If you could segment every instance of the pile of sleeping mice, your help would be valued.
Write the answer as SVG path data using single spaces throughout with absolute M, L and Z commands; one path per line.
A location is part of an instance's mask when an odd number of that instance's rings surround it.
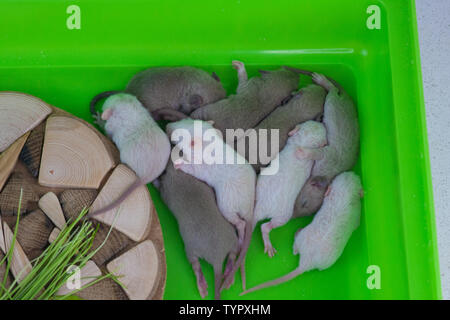
M 99 124 L 118 147 L 122 161 L 135 171 L 140 179 L 118 199 L 106 208 L 89 214 L 95 215 L 115 207 L 142 184 L 155 182 L 165 203 L 177 219 L 187 255 L 195 274 L 201 297 L 207 296 L 207 284 L 198 261 L 202 258 L 213 266 L 215 274 L 215 298 L 220 298 L 220 291 L 233 285 L 235 272 L 241 267 L 243 289 L 245 290 L 245 256 L 257 221 L 271 219 L 260 226 L 266 252 L 271 258 L 276 252 L 269 239 L 271 229 L 284 225 L 291 219 L 316 213 L 311 223 L 295 234 L 294 253 L 301 256 L 298 268 L 281 278 L 248 290 L 244 293 L 281 283 L 312 269 L 324 270 L 334 264 L 341 254 L 352 233 L 359 225 L 361 207 L 362 187 L 359 176 L 349 171 L 356 162 L 359 150 L 359 128 L 355 104 L 339 84 L 324 75 L 289 67 L 268 71 L 260 71 L 260 76 L 248 78 L 244 63 L 234 60 L 232 66 L 237 70 L 238 82 L 236 93 L 227 97 L 218 76 L 193 67 L 154 67 L 134 75 L 124 92 L 110 91 L 99 94 L 91 101 L 91 111 Z M 227 129 L 252 129 L 277 129 L 279 148 L 270 151 L 270 157 L 260 158 L 253 165 L 247 161 L 251 148 L 270 148 L 268 141 L 260 141 L 238 152 L 223 140 Z M 203 152 L 212 138 L 225 151 L 242 160 L 231 164 L 210 163 L 191 161 L 197 147 Z M 178 129 L 185 129 L 192 135 L 189 143 L 176 144 L 178 157 L 174 157 L 169 137 L 175 142 L 172 134 Z M 300 75 L 312 77 L 313 83 L 298 90 Z M 100 113 L 95 113 L 95 105 L 101 98 L 107 98 Z M 194 128 L 200 126 L 204 129 L 212 129 L 213 137 L 208 137 Z M 154 120 L 169 120 L 165 133 Z M 273 174 L 265 174 L 275 160 L 279 169 Z M 236 139 L 247 139 L 245 135 Z

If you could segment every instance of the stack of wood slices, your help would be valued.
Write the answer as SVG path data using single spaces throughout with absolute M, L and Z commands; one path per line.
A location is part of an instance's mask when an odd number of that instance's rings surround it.
M 76 219 L 84 207 L 91 207 L 92 212 L 100 209 L 114 201 L 129 186 L 137 179 L 135 173 L 119 161 L 119 154 L 113 143 L 86 122 L 50 105 L 35 97 L 17 92 L 0 92 L 0 210 L 1 214 L 0 243 L 0 260 L 4 256 L 11 244 L 18 209 L 20 193 L 22 188 L 22 204 L 17 236 L 11 261 L 11 273 L 18 281 L 32 269 L 32 263 L 56 237 L 67 222 Z M 166 263 L 161 228 L 148 189 L 143 185 L 122 203 L 119 212 L 115 209 L 96 216 L 92 220 L 94 226 L 100 225 L 91 250 L 99 248 L 113 224 L 112 230 L 106 242 L 81 271 L 82 278 L 92 279 L 108 272 L 118 276 L 124 288 L 109 278 L 103 280 L 77 293 L 78 297 L 86 299 L 162 299 L 166 280 Z M 69 289 L 62 287 L 62 293 L 67 294 Z M 2 279 L 5 271 L 3 266 L 0 271 Z

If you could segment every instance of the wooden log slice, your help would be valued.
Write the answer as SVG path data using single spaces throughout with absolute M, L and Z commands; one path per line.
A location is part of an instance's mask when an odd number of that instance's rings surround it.
M 107 264 L 108 271 L 119 277 L 121 282 L 125 287 L 125 291 L 131 300 L 143 300 L 148 298 L 152 293 L 158 280 L 159 270 L 159 258 L 155 246 L 151 240 L 146 240 L 126 252 Z
M 52 243 L 56 240 L 59 235 L 61 231 L 61 230 L 55 227 L 50 234 L 48 238 L 48 242 L 51 244 Z
M 93 261 L 89 260 L 80 270 L 80 287 L 82 287 L 96 280 L 96 278 L 101 277 L 102 273 L 100 269 Z M 68 294 L 72 292 L 76 289 L 70 289 L 68 285 L 64 285 L 58 290 L 57 295 L 63 296 Z
M 9 176 L 13 170 L 15 166 L 18 159 L 20 153 L 30 133 L 27 133 L 18 139 L 0 155 L 0 191 L 1 191 Z
M 82 299 L 89 300 L 129 300 L 124 290 L 113 280 L 108 278 L 101 281 L 75 294 Z
M 15 278 L 19 282 L 25 278 L 31 271 L 32 267 L 31 263 L 20 244 L 16 238 L 12 252 L 12 257 L 10 263 L 11 271 Z M 5 222 L 3 222 L 3 233 L 6 251 L 4 253 L 6 254 L 10 249 L 12 244 L 13 236 L 13 232 Z
M 61 230 L 63 229 L 66 223 L 64 215 L 59 201 L 56 195 L 52 192 L 48 192 L 43 196 L 39 199 L 38 205 L 43 212 L 48 216 L 55 226 Z
M 36 192 L 34 188 L 29 183 L 24 174 L 20 172 L 13 172 L 9 178 L 5 186 L 0 194 L 0 212 L 4 215 L 16 215 L 17 213 L 21 188 L 23 191 L 21 211 L 21 214 L 23 214 L 29 210 L 37 209 L 37 201 L 39 200 L 39 196 Z
M 38 181 L 42 185 L 51 187 L 74 188 L 91 188 L 98 189 L 105 176 L 115 164 L 113 159 L 97 134 L 79 120 L 70 117 L 60 116 L 52 116 L 47 120 L 42 155 Z
M 7 109 L 9 118 L 19 119 L 15 123 L 24 123 L 23 127 L 12 130 L 14 134 L 7 137 L 0 137 L 1 154 L 0 159 L 0 182 L 4 179 L 0 195 L 0 258 L 8 249 L 12 234 L 11 229 L 15 226 L 18 203 L 21 189 L 23 190 L 21 214 L 12 269 L 13 275 L 21 279 L 31 268 L 30 260 L 35 258 L 55 239 L 66 221 L 76 219 L 84 207 L 96 206 L 100 206 L 113 200 L 117 193 L 125 189 L 137 177 L 130 169 L 123 165 L 118 166 L 120 158 L 118 150 L 110 140 L 99 132 L 91 125 L 62 110 L 48 105 L 39 99 L 24 94 L 0 92 L 0 112 Z M 97 220 L 92 219 L 93 227 L 99 227 L 91 250 L 95 250 L 101 246 L 87 266 L 88 273 L 98 275 L 108 273 L 107 265 L 118 259 L 137 269 L 135 274 L 127 272 L 126 276 L 130 284 L 136 283 L 135 277 L 144 277 L 146 281 L 141 293 L 135 285 L 125 290 L 111 279 L 106 279 L 78 293 L 79 298 L 97 300 L 107 299 L 122 300 L 133 298 L 162 299 L 166 280 L 166 262 L 161 227 L 147 188 L 143 186 L 131 199 L 134 203 L 126 203 L 124 213 L 111 230 L 111 217 L 105 216 Z M 0 133 L 9 129 L 10 124 L 0 120 Z M 16 112 L 21 104 L 21 112 L 11 113 L 11 105 Z M 0 276 L 5 272 L 0 266 Z M 55 172 L 64 167 L 63 173 Z M 136 251 L 140 252 L 136 260 Z M 18 273 L 21 268 L 25 273 Z M 49 174 L 53 167 L 53 175 Z M 12 277 L 8 276 L 9 284 Z M 109 238 L 104 241 L 109 232 Z M 51 112 L 51 116 L 44 121 Z M 136 221 L 141 223 L 137 226 Z
M 19 219 L 19 226 L 17 236 L 17 240 L 21 245 L 25 253 L 30 260 L 33 260 L 39 256 L 44 250 L 48 244 L 48 239 L 53 229 L 53 224 L 47 216 L 40 210 L 36 210 Z
M 0 92 L 0 152 L 2 152 L 10 146 L 15 141 L 20 137 L 40 124 L 52 111 L 51 107 L 43 101 L 33 96 L 17 92 Z
M 43 122 L 30 132 L 30 134 L 20 154 L 19 158 L 25 165 L 33 177 L 36 178 L 38 177 L 43 145 L 45 128 L 45 122 Z
M 96 216 L 93 218 L 108 225 L 114 225 L 114 228 L 122 232 L 135 241 L 141 241 L 147 236 L 150 229 L 151 215 L 156 214 L 148 190 L 146 186 L 142 186 L 137 189 L 117 207 Z M 115 169 L 102 189 L 93 204 L 91 210 L 94 212 L 101 209 L 114 201 L 138 179 L 135 173 L 125 165 L 119 164 Z

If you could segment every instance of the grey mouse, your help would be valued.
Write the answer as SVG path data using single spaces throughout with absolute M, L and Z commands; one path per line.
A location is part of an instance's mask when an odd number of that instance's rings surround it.
M 205 71 L 200 69 L 188 66 L 180 67 L 155 67 L 144 70 L 138 73 L 132 78 L 123 92 L 131 94 L 137 97 L 140 102 L 145 106 L 152 115 L 155 120 L 164 119 L 172 121 L 183 118 L 197 108 L 217 101 L 225 97 L 226 93 L 218 77 L 214 72 L 211 76 Z M 102 122 L 99 115 L 95 110 L 96 103 L 100 100 L 122 91 L 106 91 L 97 95 L 91 100 L 90 109 L 92 116 L 96 119 L 98 124 L 102 127 Z
M 242 137 L 238 143 L 245 142 L 245 157 L 253 166 L 258 172 L 261 167 L 266 165 L 277 156 L 278 152 L 284 148 L 288 139 L 288 133 L 295 128 L 299 124 L 311 120 L 318 119 L 322 115 L 326 95 L 326 91 L 321 87 L 314 84 L 311 84 L 295 93 L 291 99 L 284 105 L 279 106 L 273 111 L 255 127 L 257 133 L 262 129 L 267 129 L 266 152 L 265 157 L 260 157 L 259 152 L 260 144 L 265 141 L 259 141 L 258 133 L 254 138 L 255 139 L 252 144 L 249 136 Z M 278 150 L 271 150 L 271 129 L 278 129 Z M 249 160 L 250 155 L 254 156 L 256 161 Z
M 359 140 L 360 134 L 356 106 L 350 97 L 342 87 L 335 81 L 320 74 L 294 68 L 286 67 L 291 70 L 296 71 L 302 74 L 310 75 L 315 83 L 323 87 L 327 92 L 324 108 L 323 122 L 326 128 L 328 145 L 324 149 L 324 155 L 322 159 L 315 161 L 311 176 L 302 189 L 296 200 L 293 218 L 310 215 L 317 211 L 320 207 L 322 203 L 324 194 L 329 184 L 334 177 L 340 173 L 351 169 L 356 163 L 359 151 Z
M 225 220 L 217 206 L 213 189 L 192 176 L 174 168 L 170 161 L 165 172 L 160 179 L 160 192 L 163 200 L 176 218 L 178 222 L 179 229 L 185 245 L 186 254 L 196 276 L 198 289 L 202 297 L 207 296 L 207 284 L 201 269 L 199 259 L 204 259 L 213 266 L 215 277 L 215 299 L 220 299 L 220 291 L 222 279 L 222 270 L 224 261 L 228 258 L 223 277 L 229 275 L 238 251 L 238 239 L 234 227 Z
M 255 126 L 273 110 L 289 97 L 293 91 L 297 89 L 299 80 L 299 74 L 286 69 L 281 69 L 270 71 L 260 71 L 262 77 L 255 77 L 248 79 L 244 64 L 239 61 L 233 61 L 232 64 L 237 71 L 239 84 L 235 95 L 230 95 L 226 98 L 211 104 L 199 108 L 190 114 L 192 119 L 209 120 L 214 121 L 215 128 L 219 129 L 225 137 L 225 129 L 241 129 L 246 130 Z

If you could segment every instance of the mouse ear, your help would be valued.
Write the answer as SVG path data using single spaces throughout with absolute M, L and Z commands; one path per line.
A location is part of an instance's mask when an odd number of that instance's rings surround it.
M 198 94 L 194 94 L 189 97 L 189 104 L 194 107 L 200 107 L 203 103 L 204 102 L 203 98 L 199 95 Z
M 287 134 L 289 135 L 287 136 L 291 137 L 298 133 L 299 130 L 299 126 L 297 126 Z
M 258 70 L 258 72 L 262 75 L 260 76 L 264 76 L 263 77 L 271 73 L 271 71 L 265 70 Z
M 218 82 L 220 82 L 220 79 L 218 75 L 214 72 L 212 72 L 212 77 Z
M 296 231 L 295 236 L 296 238 L 297 236 L 303 229 L 304 228 L 300 228 Z M 297 252 L 296 247 L 294 247 L 294 254 L 298 254 L 298 250 Z
M 311 185 L 319 189 L 323 189 L 324 190 L 328 185 L 327 179 L 325 177 L 317 176 L 313 178 L 312 177 L 310 184 L 311 182 Z
M 206 122 L 210 124 L 210 125 L 214 125 L 215 122 L 212 120 L 207 120 Z
M 104 111 L 103 112 L 101 116 L 102 120 L 108 120 L 111 116 L 113 113 L 113 109 L 111 108 L 109 108 Z
M 326 197 L 330 194 L 331 190 L 331 186 L 329 186 L 326 191 L 324 195 Z

